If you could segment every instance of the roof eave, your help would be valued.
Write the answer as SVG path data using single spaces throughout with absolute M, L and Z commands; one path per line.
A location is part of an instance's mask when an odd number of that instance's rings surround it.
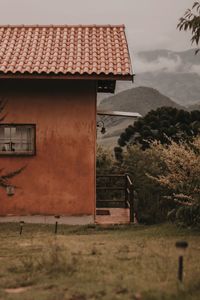
M 42 74 L 36 73 L 6 73 L 0 72 L 0 79 L 52 79 L 73 80 L 118 80 L 129 81 L 133 81 L 135 75 L 133 74 L 61 74 L 51 73 L 47 74 L 41 73 Z

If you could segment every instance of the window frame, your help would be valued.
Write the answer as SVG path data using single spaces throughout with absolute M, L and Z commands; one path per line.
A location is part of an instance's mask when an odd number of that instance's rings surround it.
M 7 153 L 3 151 L 0 151 L 0 157 L 26 157 L 35 156 L 36 154 L 36 124 L 32 123 L 0 123 L 0 127 L 10 127 L 25 126 L 26 127 L 30 126 L 33 130 L 33 151 L 29 152 L 20 152 L 14 151 L 12 152 L 10 151 Z

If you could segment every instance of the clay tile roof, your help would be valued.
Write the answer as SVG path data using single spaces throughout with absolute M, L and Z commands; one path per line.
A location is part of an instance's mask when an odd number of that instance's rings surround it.
M 79 25 L 75 26 L 66 26 L 68 25 L 58 26 L 53 25 L 47 26 L 26 26 L 22 25 L 18 26 L 11 26 L 0 26 L 0 74 L 51 74 L 90 75 L 94 74 L 97 75 L 128 76 L 132 79 L 132 72 L 130 59 L 124 25 L 113 26 L 109 25 L 100 26 L 96 25 L 84 26 Z

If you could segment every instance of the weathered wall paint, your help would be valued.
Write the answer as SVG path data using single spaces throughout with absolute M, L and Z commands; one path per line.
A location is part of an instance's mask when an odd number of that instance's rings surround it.
M 36 124 L 36 156 L 28 157 L 0 157 L 0 167 L 8 171 L 14 170 L 27 164 L 26 169 L 12 180 L 15 185 L 19 187 L 15 192 L 14 196 L 8 197 L 5 190 L 0 189 L 0 215 L 53 215 L 57 214 L 68 215 L 93 215 L 95 210 L 95 159 L 96 137 L 96 82 L 90 81 L 36 80 L 0 80 L 0 96 L 7 100 L 7 104 L 5 110 L 8 113 L 4 123 L 32 123 Z

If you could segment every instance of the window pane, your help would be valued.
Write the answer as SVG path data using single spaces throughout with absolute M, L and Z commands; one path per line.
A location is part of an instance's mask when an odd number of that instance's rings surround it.
M 10 127 L 1 127 L 1 151 L 10 151 Z
M 16 154 L 14 153 L 34 154 L 35 145 L 34 144 L 34 137 L 35 127 L 32 125 L 12 125 L 12 126 L 0 124 L 0 153 L 3 154 Z
M 11 127 L 10 129 L 10 133 L 11 139 L 14 138 L 15 138 L 16 134 L 16 128 L 15 127 Z M 5 129 L 6 129 L 6 128 L 5 127 Z

